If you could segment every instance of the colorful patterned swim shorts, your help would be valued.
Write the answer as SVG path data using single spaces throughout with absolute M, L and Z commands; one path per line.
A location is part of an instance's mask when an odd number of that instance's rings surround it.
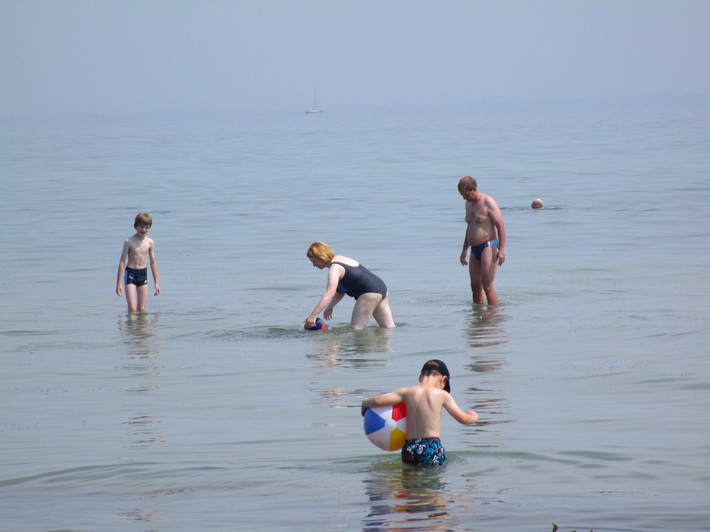
M 439 437 L 433 438 L 421 438 L 406 440 L 401 452 L 402 461 L 412 465 L 425 467 L 432 466 L 440 466 L 446 464 L 446 453 Z

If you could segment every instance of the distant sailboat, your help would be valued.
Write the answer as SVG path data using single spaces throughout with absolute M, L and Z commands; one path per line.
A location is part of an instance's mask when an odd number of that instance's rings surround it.
M 305 110 L 306 115 L 307 114 L 312 114 L 321 113 L 323 112 L 319 104 L 316 92 L 314 91 L 314 102 L 313 106 Z

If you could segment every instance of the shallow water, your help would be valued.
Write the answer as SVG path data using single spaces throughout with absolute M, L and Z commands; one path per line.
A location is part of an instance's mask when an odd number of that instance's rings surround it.
M 710 282 L 708 100 L 669 99 L 553 103 L 442 109 L 389 109 L 307 115 L 80 117 L 3 121 L 0 165 L 3 266 L 2 364 L 1 521 L 5 530 L 454 530 L 576 530 L 703 530 L 709 521 L 709 386 L 707 356 Z M 429 357 L 445 359 L 452 373 L 452 391 L 459 405 L 479 411 L 480 423 L 465 427 L 444 416 L 442 436 L 450 462 L 437 471 L 402 468 L 397 453 L 383 453 L 364 438 L 359 410 L 360 398 L 415 383 L 419 368 Z M 397 329 L 349 330 L 350 301 L 341 302 L 327 332 L 303 332 L 300 325 L 324 289 L 326 276 L 308 263 L 304 252 L 313 240 L 326 240 L 339 252 L 356 258 L 388 282 Z M 507 260 L 497 277 L 499 309 L 472 306 L 466 272 L 457 262 L 464 231 L 462 202 L 455 189 L 459 176 L 471 173 L 502 208 L 508 235 Z M 133 216 L 140 211 L 151 212 L 162 294 L 149 300 L 147 314 L 129 316 L 113 289 L 122 240 L 131 234 Z M 528 208 L 534 196 L 545 199 L 544 211 Z

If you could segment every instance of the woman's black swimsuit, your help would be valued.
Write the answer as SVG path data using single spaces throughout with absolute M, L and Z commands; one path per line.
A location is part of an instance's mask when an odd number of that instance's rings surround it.
M 344 268 L 345 272 L 343 277 L 339 282 L 337 291 L 348 295 L 356 299 L 364 293 L 376 293 L 381 294 L 384 298 L 387 294 L 387 288 L 384 281 L 361 265 L 355 266 L 348 265 L 340 262 L 333 262 L 333 264 L 338 264 Z

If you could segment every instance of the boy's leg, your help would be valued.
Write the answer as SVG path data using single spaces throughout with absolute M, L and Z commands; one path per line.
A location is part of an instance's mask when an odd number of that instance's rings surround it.
M 149 285 L 145 284 L 137 287 L 137 305 L 136 310 L 141 312 L 145 311 L 148 298 L 148 286 Z
M 137 291 L 137 286 L 134 284 L 125 284 L 124 290 L 127 304 L 128 312 L 135 312 L 137 309 L 137 298 L 138 300 Z

